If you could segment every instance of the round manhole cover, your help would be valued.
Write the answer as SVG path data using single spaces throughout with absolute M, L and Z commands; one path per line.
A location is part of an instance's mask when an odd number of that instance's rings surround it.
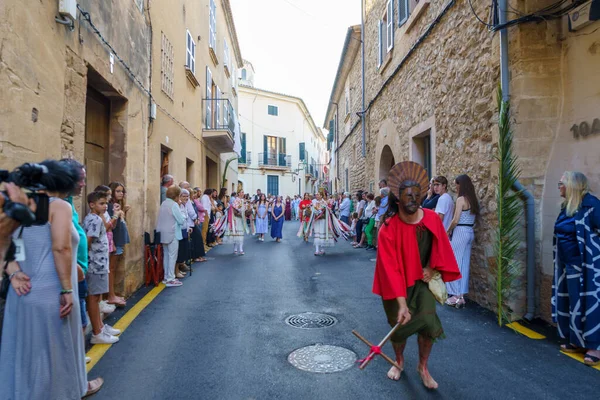
M 355 353 L 345 348 L 336 346 L 326 345 L 320 345 L 316 345 L 304 347 L 294 351 L 288 357 L 288 361 L 295 367 L 304 371 L 318 373 L 331 373 L 343 371 L 352 367 L 355 363 L 357 358 Z
M 307 313 L 298 314 L 290 316 L 284 321 L 289 325 L 293 327 L 303 329 L 307 329 L 324 328 L 329 327 L 337 323 L 337 319 L 331 315 L 316 313 L 307 312 Z

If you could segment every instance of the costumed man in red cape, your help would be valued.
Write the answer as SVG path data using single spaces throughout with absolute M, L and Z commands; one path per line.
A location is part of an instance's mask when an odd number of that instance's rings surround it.
M 403 354 L 408 337 L 418 333 L 419 363 L 417 370 L 425 386 L 430 389 L 436 389 L 439 384 L 431 377 L 427 365 L 434 341 L 444 336 L 442 324 L 436 313 L 436 301 L 427 284 L 437 270 L 444 282 L 454 281 L 461 277 L 447 234 L 441 221 L 435 212 L 420 207 L 421 200 L 426 194 L 428 187 L 428 177 L 426 171 L 419 164 L 412 162 L 402 162 L 394 166 L 388 176 L 390 195 L 388 211 L 383 218 L 378 238 L 378 247 L 373 292 L 382 297 L 383 305 L 390 326 L 401 325 L 395 332 L 391 339 L 398 365 L 401 370 L 393 366 L 388 373 L 388 378 L 399 381 L 404 365 Z

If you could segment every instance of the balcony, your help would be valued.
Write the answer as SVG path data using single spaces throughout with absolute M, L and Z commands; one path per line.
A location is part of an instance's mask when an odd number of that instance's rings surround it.
M 219 153 L 224 153 L 233 152 L 234 140 L 234 126 L 235 122 L 233 117 L 234 109 L 228 99 L 203 99 L 203 118 L 204 124 L 202 136 L 207 145 Z
M 282 170 L 291 168 L 291 155 L 287 155 L 282 153 L 258 153 L 259 168 L 277 169 Z
M 252 152 L 248 151 L 244 152 L 242 151 L 241 157 L 238 158 L 238 166 L 242 167 L 246 167 L 252 164 Z

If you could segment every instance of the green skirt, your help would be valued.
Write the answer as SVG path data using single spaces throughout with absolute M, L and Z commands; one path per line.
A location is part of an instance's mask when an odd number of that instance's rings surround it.
M 409 323 L 398 328 L 391 338 L 392 342 L 398 344 L 404 343 L 409 337 L 417 333 L 425 337 L 433 339 L 443 338 L 444 334 L 443 328 L 440 320 L 436 312 L 436 302 L 426 283 L 420 280 L 413 286 L 408 288 L 407 293 L 407 303 L 412 317 Z M 396 299 L 390 300 L 383 300 L 383 306 L 390 326 L 393 327 L 397 324 L 399 305 Z

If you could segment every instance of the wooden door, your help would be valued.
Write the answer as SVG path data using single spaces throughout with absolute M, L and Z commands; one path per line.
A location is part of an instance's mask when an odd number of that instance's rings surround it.
M 86 101 L 85 140 L 85 162 L 87 174 L 86 197 L 91 192 L 99 185 L 108 185 L 109 181 L 108 166 L 109 128 L 110 103 L 108 99 L 103 96 L 92 88 L 88 88 L 87 92 Z M 84 206 L 83 210 L 88 210 Z

